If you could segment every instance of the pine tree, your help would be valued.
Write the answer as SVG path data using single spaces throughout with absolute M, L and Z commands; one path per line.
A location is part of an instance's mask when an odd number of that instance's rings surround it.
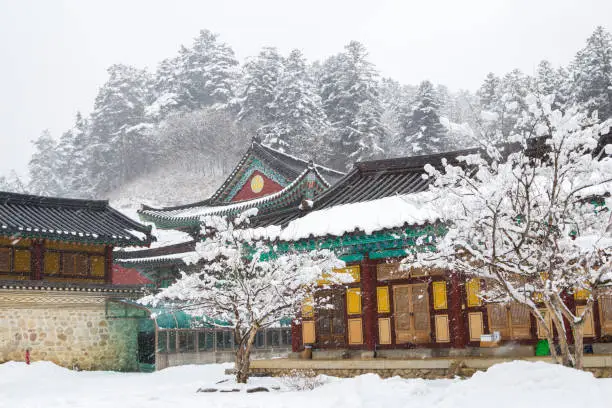
M 152 118 L 161 119 L 166 117 L 171 111 L 190 111 L 212 106 L 219 107 L 225 107 L 233 98 L 236 84 L 238 63 L 233 50 L 230 46 L 218 40 L 218 35 L 208 30 L 201 30 L 199 36 L 195 38 L 190 48 L 181 45 L 177 56 L 163 60 L 158 66 L 154 80 L 155 100 L 148 108 L 147 112 Z
M 367 60 L 368 52 L 360 42 L 352 41 L 346 46 L 344 52 L 326 60 L 321 69 L 320 84 L 320 92 L 323 102 L 323 106 L 333 128 L 336 140 L 332 141 L 336 147 L 336 154 L 332 162 L 338 167 L 345 167 L 351 165 L 346 161 L 346 157 L 361 156 L 361 151 L 377 151 L 380 142 L 370 146 L 364 147 L 386 133 L 381 121 L 382 111 L 380 104 L 378 89 L 378 74 L 373 64 Z M 364 112 L 368 112 L 368 123 L 374 133 L 367 136 L 358 129 L 363 125 Z M 361 118 L 357 116 L 362 112 Z
M 194 41 L 190 49 L 183 49 L 180 55 L 180 69 L 179 80 L 186 99 L 182 102 L 192 109 L 220 104 L 225 106 L 233 96 L 236 70 L 238 63 L 231 47 L 224 43 L 218 41 L 218 36 L 207 30 L 201 30 L 199 36 Z
M 305 58 L 299 50 L 293 50 L 285 61 L 285 67 L 280 79 L 274 105 L 277 112 L 277 120 L 273 125 L 266 140 L 272 147 L 286 149 L 290 152 L 300 156 L 312 158 L 316 151 L 320 156 L 323 145 L 322 135 L 330 128 L 321 104 L 321 100 L 314 88 L 314 83 L 307 70 Z
M 496 142 L 504 142 L 514 129 L 520 116 L 521 108 L 524 107 L 524 99 L 530 89 L 534 89 L 533 81 L 519 70 L 515 69 L 504 76 L 501 80 L 492 73 L 488 74 L 478 93 L 480 101 L 481 114 L 479 127 L 483 130 L 487 139 Z
M 278 88 L 284 68 L 284 60 L 276 48 L 270 47 L 266 47 L 255 57 L 248 60 L 243 67 L 243 74 L 241 88 L 237 101 L 240 110 L 238 116 L 239 120 L 253 120 L 259 123 L 262 129 L 262 133 L 265 135 L 276 121 L 278 109 L 275 104 Z
M 500 125 L 502 134 L 505 139 L 512 133 L 516 126 L 525 107 L 525 98 L 532 87 L 532 79 L 516 68 L 503 77 L 500 85 L 501 91 L 501 105 L 499 109 L 500 117 Z
M 384 78 L 380 81 L 379 90 L 379 97 L 382 109 L 381 121 L 388 134 L 383 138 L 381 147 L 387 154 L 397 156 L 409 153 L 402 149 L 403 145 L 402 124 L 409 120 L 412 112 L 412 105 L 418 88 L 411 85 L 403 85 L 396 81 L 390 78 Z
M 350 159 L 354 162 L 382 158 L 385 152 L 381 144 L 386 134 L 380 120 L 382 114 L 380 105 L 373 101 L 366 101 L 360 104 L 359 109 L 355 118 L 354 129 L 355 139 L 359 140 L 358 149 L 349 155 Z
M 26 193 L 27 190 L 25 185 L 19 176 L 15 171 L 16 170 L 11 170 L 8 176 L 0 176 L 0 191 L 20 193 Z
M 154 97 L 153 101 L 146 109 L 147 116 L 154 120 L 160 120 L 166 117 L 170 112 L 179 110 L 183 108 L 188 111 L 188 96 L 182 91 L 182 87 L 179 81 L 178 73 L 180 66 L 180 59 L 176 57 L 165 59 L 159 63 L 156 71 L 153 85 Z
M 88 164 L 88 174 L 92 183 L 93 189 L 97 194 L 108 192 L 133 177 L 143 166 L 143 162 L 148 160 L 146 147 L 150 145 L 145 130 L 149 127 L 145 122 L 145 107 L 148 103 L 150 79 L 146 71 L 122 64 L 112 65 L 108 70 L 109 78 L 99 91 L 94 104 L 94 110 L 91 116 L 91 135 L 86 153 Z
M 88 165 L 87 155 L 87 147 L 89 143 L 88 124 L 87 120 L 82 116 L 80 112 L 77 112 L 74 126 L 63 133 L 56 148 L 59 159 L 59 164 L 56 170 L 61 178 L 61 191 L 57 193 L 62 196 L 85 197 L 91 197 L 91 186 L 86 169 Z
M 88 120 L 82 116 L 80 112 L 76 113 L 75 124 L 70 131 L 72 137 L 73 143 L 68 170 L 70 184 L 67 190 L 72 195 L 79 197 L 88 197 L 91 195 L 92 187 L 91 181 L 88 176 L 88 172 L 84 171 L 88 166 L 87 155 L 87 149 L 89 145 L 91 133 Z
M 494 112 L 498 110 L 499 106 L 499 102 L 501 98 L 500 92 L 500 87 L 501 81 L 494 73 L 490 72 L 485 79 L 484 83 L 482 84 L 477 93 L 480 101 L 480 105 L 483 110 Z
M 612 117 L 612 35 L 599 25 L 587 40 L 587 45 L 577 53 L 571 67 L 574 83 L 574 93 L 573 97 L 576 102 L 583 104 L 591 112 L 597 110 L 600 119 L 605 120 Z
M 52 196 L 62 193 L 62 183 L 59 178 L 60 176 L 58 169 L 60 165 L 60 156 L 57 150 L 57 146 L 49 131 L 45 130 L 41 134 L 38 139 L 32 142 L 34 144 L 35 150 L 29 163 L 29 169 L 30 181 L 27 189 L 33 194 Z
M 536 76 L 533 82 L 534 87 L 533 91 L 537 94 L 544 95 L 554 95 L 554 99 L 551 106 L 556 109 L 563 107 L 568 99 L 567 73 L 563 68 L 555 69 L 549 61 L 543 60 L 539 64 L 536 71 Z
M 414 107 L 410 116 L 410 119 L 404 122 L 403 129 L 404 142 L 409 146 L 407 150 L 417 155 L 431 153 L 444 152 L 452 149 L 446 128 L 440 123 L 440 119 L 438 111 L 440 106 L 433 85 L 430 81 L 422 81 L 418 89 Z

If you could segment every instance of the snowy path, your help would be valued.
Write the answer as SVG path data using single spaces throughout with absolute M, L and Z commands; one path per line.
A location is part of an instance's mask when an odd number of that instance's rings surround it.
M 552 406 L 556 408 L 584 406 L 603 407 L 612 405 L 612 379 L 596 380 L 589 374 L 543 363 L 516 362 L 503 364 L 493 367 L 486 373 L 479 373 L 469 380 L 405 380 L 397 378 L 382 380 L 372 374 L 350 379 L 328 378 L 326 384 L 313 391 L 281 391 L 254 394 L 238 393 L 196 393 L 197 388 L 209 386 L 224 378 L 223 369 L 229 365 L 188 366 L 171 368 L 152 374 L 134 374 L 103 372 L 72 372 L 49 363 L 40 362 L 27 366 L 22 363 L 8 363 L 0 365 L 0 408 L 51 408 L 78 407 L 147 408 L 204 406 L 208 408 L 225 407 L 229 408 L 248 407 L 334 408 L 351 407 L 453 408 L 495 406 L 495 408 L 514 407 L 526 408 L 531 407 L 543 408 Z M 284 385 L 279 379 L 254 378 L 253 385 Z

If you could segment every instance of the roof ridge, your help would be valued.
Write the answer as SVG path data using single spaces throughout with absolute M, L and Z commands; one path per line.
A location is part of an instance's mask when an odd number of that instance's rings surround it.
M 426 164 L 436 160 L 449 159 L 454 159 L 461 155 L 477 153 L 483 150 L 479 147 L 464 149 L 423 155 L 413 156 L 405 156 L 383 159 L 361 161 L 354 164 L 354 167 L 359 169 L 361 171 L 379 171 L 387 169 L 391 170 L 396 169 L 406 169 L 421 168 Z
M 312 162 L 314 166 L 322 171 L 335 174 L 339 176 L 345 175 L 346 173 L 317 163 L 313 160 L 307 160 L 303 159 L 291 154 L 281 151 L 263 143 L 257 143 L 262 147 L 273 152 L 284 156 L 290 159 L 298 162 L 303 164 L 307 166 Z
M 93 200 L 73 198 L 56 197 L 28 194 L 0 191 L 0 201 L 4 204 L 24 205 L 29 204 L 35 204 L 40 206 L 51 207 L 62 206 L 62 207 L 85 208 L 91 210 L 102 210 L 109 207 L 109 200 Z
M 279 197 L 291 190 L 303 180 L 310 171 L 315 171 L 315 174 L 321 175 L 313 168 L 306 168 L 289 184 L 282 189 L 274 193 L 265 196 L 250 200 L 209 207 L 209 208 L 222 207 L 232 207 L 238 210 L 252 208 L 259 204 L 266 203 Z M 204 216 L 212 216 L 216 215 L 216 211 L 214 211 L 210 214 L 204 214 L 184 216 L 158 215 L 159 216 L 166 219 L 178 220 L 185 219 L 195 219 Z M 221 212 L 228 208 L 220 209 Z M 328 182 L 322 178 L 323 182 Z

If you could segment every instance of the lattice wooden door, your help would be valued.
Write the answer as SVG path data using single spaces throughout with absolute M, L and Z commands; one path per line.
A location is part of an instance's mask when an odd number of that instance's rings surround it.
M 407 343 L 426 343 L 430 342 L 430 324 L 429 299 L 427 289 L 427 284 L 413 284 L 411 285 L 398 285 L 393 287 L 394 305 L 394 313 L 396 344 Z

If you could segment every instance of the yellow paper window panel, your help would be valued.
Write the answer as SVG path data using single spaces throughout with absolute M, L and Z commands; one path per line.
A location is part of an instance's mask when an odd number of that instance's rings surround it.
M 334 269 L 334 272 L 341 273 L 347 273 L 351 275 L 355 283 L 359 283 L 360 281 L 360 266 L 358 265 L 352 265 L 354 266 L 350 266 L 343 268 Z
M 577 289 L 574 293 L 574 299 L 577 300 L 586 300 L 588 299 L 590 295 L 590 291 L 589 291 L 586 289 Z
M 104 257 L 100 256 L 93 256 L 90 258 L 91 264 L 91 272 L 92 276 L 99 277 L 104 277 L 105 273 L 105 266 Z
M 447 290 L 445 281 L 437 281 L 432 283 L 434 302 L 434 309 L 439 310 L 443 309 L 447 309 L 448 305 L 447 304 Z
M 390 311 L 389 288 L 385 286 L 383 287 L 377 287 L 377 309 L 378 313 L 389 313 Z
M 600 317 L 602 335 L 612 335 L 612 295 L 608 294 L 609 295 L 603 295 L 598 298 L 599 313 Z
M 383 345 L 387 345 L 392 343 L 391 338 L 391 318 L 379 318 L 378 321 L 379 343 Z
M 14 268 L 13 268 L 15 272 L 29 272 L 31 269 L 31 252 L 28 250 L 15 250 L 14 255 Z
M 472 312 L 468 314 L 469 331 L 470 341 L 480 341 L 481 336 L 483 333 L 483 321 L 482 312 Z
M 349 288 L 346 293 L 347 307 L 347 314 L 352 315 L 357 314 L 361 314 L 361 288 Z
M 336 268 L 332 270 L 336 273 L 347 273 L 351 275 L 355 284 L 360 282 L 360 265 L 355 265 L 343 268 Z M 327 272 L 323 273 L 321 279 L 317 280 L 317 285 L 320 286 L 332 284 L 330 280 L 330 274 Z
M 467 307 L 474 307 L 479 306 L 483 303 L 479 295 L 480 291 L 480 280 L 476 278 L 472 278 L 474 279 L 469 279 L 466 283 Z
M 44 275 L 51 275 L 58 274 L 60 269 L 60 253 L 56 252 L 45 252 L 44 257 Z
M 354 345 L 362 344 L 363 340 L 362 319 L 360 318 L 355 318 L 353 319 L 348 319 L 348 334 L 349 344 Z
M 435 324 L 436 342 L 441 343 L 445 343 L 450 342 L 449 320 L 448 315 L 435 315 Z
M 302 307 L 302 317 L 307 318 L 312 318 L 314 315 L 314 300 L 312 296 L 308 296 L 303 300 Z
M 302 338 L 303 344 L 311 344 L 315 343 L 315 325 L 314 321 L 303 321 L 302 324 Z
M 583 327 L 583 335 L 586 337 L 591 337 L 595 336 L 594 325 L 593 315 L 592 310 L 591 310 L 586 319 L 585 323 Z M 576 306 L 576 315 L 578 316 L 585 312 L 586 307 L 584 306 Z
M 0 248 L 0 272 L 10 272 L 11 270 L 11 249 L 9 248 Z

